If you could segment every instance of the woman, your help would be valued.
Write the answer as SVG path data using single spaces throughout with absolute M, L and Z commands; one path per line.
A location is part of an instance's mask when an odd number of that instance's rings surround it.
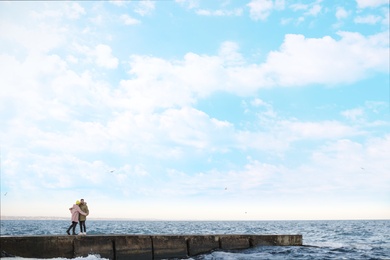
M 74 204 L 72 208 L 69 208 L 70 211 L 72 215 L 71 219 L 72 223 L 66 232 L 67 232 L 68 235 L 70 235 L 70 231 L 72 228 L 72 235 L 76 235 L 75 230 L 76 227 L 78 223 L 79 219 L 79 214 L 85 215 L 85 216 L 89 214 L 83 212 L 80 208 L 79 206 L 80 202 L 78 199 L 76 202 L 76 204 Z

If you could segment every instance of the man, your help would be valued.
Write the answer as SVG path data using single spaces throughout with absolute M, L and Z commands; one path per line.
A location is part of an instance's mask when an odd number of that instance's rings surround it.
M 79 214 L 80 230 L 80 235 L 86 235 L 86 224 L 85 226 L 86 219 L 86 215 Z M 81 199 L 80 202 L 80 209 L 88 215 L 89 214 L 89 210 L 87 204 L 84 200 L 85 199 Z

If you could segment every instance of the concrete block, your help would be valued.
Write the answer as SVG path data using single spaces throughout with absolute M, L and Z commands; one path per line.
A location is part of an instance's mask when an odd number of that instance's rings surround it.
M 185 236 L 171 235 L 159 235 L 157 236 L 151 236 L 154 253 L 154 259 L 177 258 L 185 258 L 188 256 L 187 247 L 187 241 Z
M 74 239 L 74 257 L 78 257 L 80 256 L 85 257 L 89 255 L 99 255 L 103 258 L 114 259 L 114 252 L 113 241 L 110 237 L 98 236 L 75 236 Z
M 301 246 L 302 244 L 302 235 L 251 235 L 250 238 L 251 246 Z
M 134 235 L 130 236 L 116 236 L 114 242 L 115 240 L 115 252 L 116 260 L 146 260 L 153 259 L 153 255 L 152 240 L 150 236 L 144 235 Z
M 277 244 L 281 246 L 301 246 L 302 244 L 302 235 L 277 235 Z
M 187 237 L 188 241 L 188 252 L 189 256 L 193 256 L 204 253 L 210 252 L 214 250 L 219 249 L 219 237 L 214 235 L 199 235 L 197 236 L 189 236 Z
M 130 259 L 160 259 L 183 258 L 209 252 L 217 249 L 228 250 L 246 249 L 252 246 L 302 246 L 302 235 L 229 235 L 224 235 L 132 235 L 60 236 L 0 236 L 0 241 L 1 249 L 9 254 L 21 257 L 30 258 L 72 258 L 80 256 L 86 257 L 91 254 L 99 255 L 103 258 L 119 260 Z
M 250 243 L 249 238 L 247 235 L 221 235 L 220 238 L 220 247 L 223 251 L 224 250 L 245 249 L 250 247 Z
M 251 246 L 276 246 L 277 244 L 277 236 L 275 235 L 254 235 L 250 236 L 250 242 Z
M 54 258 L 58 257 L 69 258 L 73 258 L 73 242 L 72 238 L 68 237 L 48 236 L 25 236 L 21 237 L 1 237 L 1 249 L 10 254 L 21 257 L 36 258 Z

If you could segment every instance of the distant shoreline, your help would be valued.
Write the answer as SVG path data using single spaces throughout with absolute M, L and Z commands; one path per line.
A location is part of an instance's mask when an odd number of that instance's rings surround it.
M 177 222 L 184 221 L 201 221 L 199 222 L 208 221 L 212 222 L 217 221 L 273 221 L 277 221 L 275 222 L 282 221 L 377 221 L 389 221 L 390 219 L 334 219 L 305 219 L 301 220 L 297 219 L 298 220 L 291 219 L 293 220 L 283 220 L 279 219 L 271 220 L 198 220 L 192 219 L 194 220 L 188 219 L 179 220 L 159 219 L 150 219 L 120 218 L 96 218 L 90 217 L 89 220 L 113 221 L 179 221 Z M 61 220 L 70 221 L 70 217 L 64 217 L 44 216 L 0 216 L 0 220 Z
M 70 216 L 68 217 L 63 217 L 43 216 L 1 216 L 0 219 L 3 220 L 70 220 Z M 110 221 L 108 220 L 123 221 L 161 221 L 163 220 L 155 219 L 141 219 L 121 218 L 94 218 L 92 217 L 87 219 L 92 220 L 105 220 Z

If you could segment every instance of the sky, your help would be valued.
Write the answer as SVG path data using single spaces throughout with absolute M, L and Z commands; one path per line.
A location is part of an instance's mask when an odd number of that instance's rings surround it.
M 1 216 L 70 217 L 68 208 L 78 199 L 84 198 L 90 209 L 89 218 L 110 218 L 174 220 L 306 220 L 329 219 L 390 219 L 390 169 L 389 0 L 241 0 L 181 0 L 129 1 L 0 1 L 0 128 L 1 170 Z

